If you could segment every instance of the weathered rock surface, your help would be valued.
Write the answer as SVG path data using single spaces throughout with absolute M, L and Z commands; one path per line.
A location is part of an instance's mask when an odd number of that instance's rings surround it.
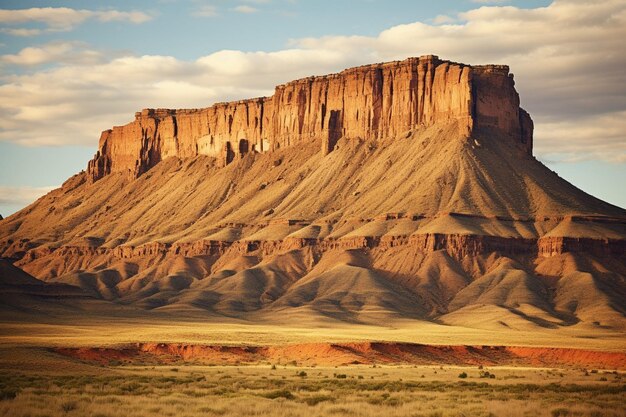
M 264 152 L 321 139 L 323 153 L 331 152 L 340 137 L 368 139 L 394 138 L 412 129 L 450 121 L 458 121 L 462 134 L 469 137 L 474 129 L 491 128 L 503 132 L 527 154 L 532 154 L 532 122 L 529 115 L 519 107 L 519 99 L 509 67 L 500 65 L 472 66 L 445 61 L 430 55 L 405 60 L 348 69 L 337 74 L 302 79 L 277 86 L 273 96 L 220 104 L 207 108 L 187 110 L 145 109 L 135 115 L 134 122 L 102 132 L 98 152 L 87 168 L 91 178 L 96 180 L 112 172 L 124 172 L 134 177 L 141 175 L 163 159 L 173 156 L 185 158 L 201 155 L 217 156 L 223 166 L 249 152 Z

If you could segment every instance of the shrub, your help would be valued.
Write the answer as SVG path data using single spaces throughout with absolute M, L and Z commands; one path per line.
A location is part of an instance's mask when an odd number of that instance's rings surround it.
M 307 373 L 304 371 L 299 371 L 301 372 L 297 373 L 297 376 L 304 378 L 307 377 Z
M 468 378 L 466 377 L 468 376 L 466 372 L 463 372 L 459 374 L 458 377 L 462 379 Z
M 403 404 L 403 401 L 397 398 L 388 398 L 384 403 L 384 405 L 395 407 L 399 406 Z
M 315 395 L 317 396 L 306 397 L 302 399 L 303 402 L 310 406 L 314 406 L 322 402 L 328 401 L 332 402 L 335 398 L 327 395 Z
M 15 389 L 8 388 L 4 388 L 0 390 L 0 401 L 14 399 L 17 395 L 19 391 Z
M 288 390 L 277 390 L 262 394 L 263 397 L 271 399 L 283 398 L 288 399 L 293 399 L 295 398 L 293 394 Z
M 130 382 L 126 383 L 120 387 L 120 390 L 125 393 L 134 393 L 138 391 L 141 387 L 141 385 L 135 382 Z
M 76 409 L 77 407 L 77 403 L 72 401 L 66 401 L 61 404 L 61 410 L 67 413 Z

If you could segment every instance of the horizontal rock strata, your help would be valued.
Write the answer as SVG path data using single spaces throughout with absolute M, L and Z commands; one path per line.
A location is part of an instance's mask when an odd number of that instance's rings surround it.
M 302 79 L 277 86 L 273 96 L 218 104 L 202 109 L 171 110 L 167 109 L 145 109 L 137 113 L 133 122 L 104 131 L 100 138 L 98 151 L 87 167 L 90 176 L 94 181 L 112 172 L 125 172 L 135 178 L 167 157 L 187 158 L 199 155 L 218 157 L 222 166 L 249 152 L 264 152 L 322 138 L 322 151 L 331 152 L 340 137 L 371 139 L 393 138 L 419 126 L 429 126 L 441 122 L 458 121 L 466 137 L 479 128 L 497 129 L 507 135 L 527 154 L 532 154 L 532 121 L 527 112 L 519 108 L 519 99 L 508 66 L 498 65 L 472 66 L 444 61 L 432 55 L 400 61 L 370 65 L 349 69 L 337 74 Z
M 548 257 L 568 253 L 582 253 L 602 257 L 620 256 L 626 253 L 626 241 L 619 239 L 606 239 L 551 237 L 544 237 L 536 239 L 510 238 L 495 236 L 427 233 L 407 236 L 362 236 L 333 239 L 301 238 L 288 237 L 280 240 L 242 240 L 233 242 L 209 240 L 172 244 L 153 242 L 138 246 L 123 245 L 112 248 L 68 245 L 57 248 L 39 247 L 23 253 L 17 265 L 26 266 L 37 259 L 48 259 L 56 257 L 82 259 L 88 260 L 101 256 L 106 257 L 109 261 L 148 257 L 174 256 L 179 255 L 189 258 L 199 256 L 213 256 L 217 258 L 227 254 L 245 255 L 255 253 L 264 256 L 310 247 L 319 254 L 332 250 L 375 249 L 388 249 L 401 246 L 408 246 L 422 253 L 431 253 L 442 250 L 456 259 L 495 252 L 502 255 L 513 254 L 525 254 L 534 257 Z M 53 271 L 59 275 L 72 272 L 70 268 L 66 271 Z

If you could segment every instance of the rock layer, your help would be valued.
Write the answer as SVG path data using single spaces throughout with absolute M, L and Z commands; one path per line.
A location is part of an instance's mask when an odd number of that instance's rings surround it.
M 580 324 L 589 328 L 626 329 L 626 211 L 582 192 L 532 157 L 532 120 L 520 106 L 507 66 L 469 66 L 427 57 L 350 69 L 334 75 L 307 78 L 279 86 L 272 97 L 220 104 L 199 110 L 143 110 L 131 124 L 102 133 L 99 151 L 86 172 L 81 172 L 27 208 L 0 222 L 0 254 L 40 279 L 79 286 L 91 296 L 144 308 L 265 320 L 288 311 L 309 321 L 312 317 L 375 323 L 398 318 L 435 320 L 447 324 L 498 329 L 555 328 Z
M 430 126 L 440 122 L 458 121 L 462 134 L 469 137 L 475 129 L 490 128 L 505 134 L 526 154 L 532 154 L 532 121 L 527 113 L 519 107 L 519 99 L 508 66 L 498 65 L 472 66 L 440 60 L 437 56 L 430 55 L 400 61 L 362 66 L 326 76 L 305 78 L 277 86 L 273 96 L 213 105 L 203 109 L 172 110 L 166 109 L 146 109 L 136 113 L 134 122 L 102 132 L 98 151 L 88 166 L 89 175 L 95 181 L 112 172 L 124 172 L 136 178 L 164 159 L 173 156 L 184 158 L 207 155 L 219 158 L 222 166 L 249 152 L 264 152 L 283 147 L 295 146 L 303 142 L 321 139 L 323 153 L 331 152 L 339 138 L 383 139 L 396 137 L 416 127 Z
M 49 279 L 76 272 L 76 264 L 61 261 L 68 259 L 96 260 L 100 263 L 104 258 L 108 264 L 123 260 L 152 259 L 155 263 L 162 259 L 170 259 L 177 256 L 188 258 L 199 257 L 210 257 L 213 263 L 221 257 L 230 258 L 238 256 L 258 256 L 262 258 L 283 254 L 308 247 L 318 257 L 330 251 L 364 250 L 367 254 L 372 250 L 377 249 L 385 251 L 395 247 L 426 255 L 441 251 L 460 262 L 467 257 L 487 256 L 493 252 L 505 256 L 524 256 L 532 259 L 552 257 L 568 253 L 578 255 L 592 255 L 600 259 L 622 256 L 626 251 L 626 241 L 621 239 L 606 239 L 551 237 L 543 237 L 538 239 L 509 238 L 494 236 L 428 233 L 408 236 L 363 236 L 335 239 L 311 239 L 290 237 L 280 240 L 243 240 L 232 242 L 209 240 L 173 244 L 153 242 L 137 246 L 122 245 L 112 248 L 85 246 L 62 246 L 58 248 L 44 247 L 32 249 L 22 255 L 15 264 L 43 279 Z M 53 269 L 49 270 L 46 265 L 55 264 Z

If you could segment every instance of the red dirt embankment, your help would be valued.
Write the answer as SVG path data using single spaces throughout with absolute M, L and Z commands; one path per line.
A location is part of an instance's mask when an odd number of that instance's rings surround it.
M 626 369 L 626 352 L 612 352 L 562 348 L 520 347 L 501 346 L 431 345 L 385 342 L 356 342 L 352 343 L 315 343 L 269 346 L 244 346 L 198 345 L 171 343 L 136 343 L 117 348 L 108 347 L 57 348 L 53 350 L 60 354 L 86 361 L 104 364 L 115 362 L 136 363 L 171 363 L 182 360 L 202 364 L 225 365 L 268 362 L 277 363 L 295 362 L 302 365 L 388 364 L 420 364 L 477 365 L 558 366 L 579 366 L 606 369 Z

